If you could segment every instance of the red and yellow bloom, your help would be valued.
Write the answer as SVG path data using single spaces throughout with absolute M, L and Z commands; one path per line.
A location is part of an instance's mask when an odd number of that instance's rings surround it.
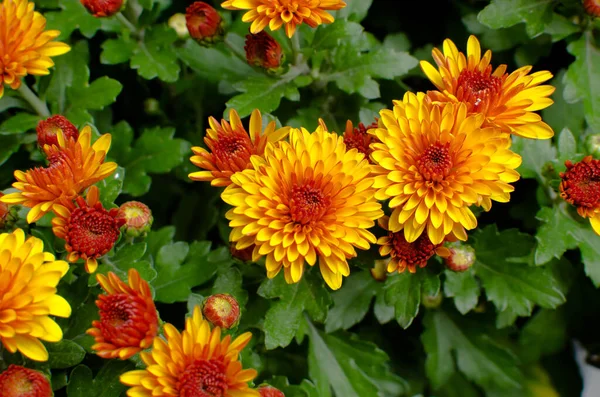
M 560 174 L 562 180 L 560 186 L 561 196 L 568 202 L 576 207 L 579 215 L 585 218 L 589 218 L 592 226 L 595 232 L 600 236 L 600 160 L 587 156 L 580 162 L 574 164 L 570 161 L 566 161 L 567 171 Z

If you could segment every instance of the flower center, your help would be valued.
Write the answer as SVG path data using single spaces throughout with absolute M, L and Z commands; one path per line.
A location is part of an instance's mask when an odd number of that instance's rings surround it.
M 303 185 L 301 186 L 294 186 L 291 193 L 289 205 L 291 217 L 293 221 L 304 225 L 320 219 L 325 213 L 329 207 L 330 200 L 320 189 L 310 185 Z
M 434 245 L 430 240 L 426 233 L 421 234 L 419 238 L 412 243 L 408 243 L 405 238 L 403 232 L 397 232 L 395 233 L 389 233 L 389 235 L 393 249 L 391 253 L 392 257 L 396 257 L 400 261 L 406 262 L 407 266 L 418 266 L 423 267 L 431 257 L 435 254 L 435 250 L 442 244 Z
M 239 133 L 234 133 L 234 135 L 221 135 L 215 142 L 212 151 L 216 163 L 219 169 L 233 169 L 242 170 L 246 168 L 252 154 L 252 145 L 249 139 L 245 134 Z
M 567 172 L 561 174 L 563 181 L 561 185 L 561 190 L 566 200 L 579 207 L 594 208 L 600 208 L 600 160 L 595 160 L 590 158 L 585 159 L 581 162 L 570 166 Z
M 110 295 L 104 295 L 101 299 L 101 303 L 99 312 L 102 324 L 107 328 L 115 329 L 120 327 L 131 319 L 133 313 L 131 313 L 133 309 L 132 305 L 127 294 L 112 294 Z
M 501 78 L 491 75 L 491 68 L 483 73 L 477 70 L 463 70 L 458 78 L 457 87 L 457 96 L 461 101 L 470 103 L 473 107 L 472 111 L 475 112 L 480 110 L 489 103 L 491 98 L 498 94 L 501 90 L 502 82 Z
M 179 397 L 224 397 L 228 389 L 226 372 L 226 368 L 221 360 L 197 360 L 192 364 L 187 367 L 180 377 L 179 382 Z
M 103 255 L 111 249 L 119 237 L 120 234 L 119 227 L 114 217 L 110 216 L 108 212 L 102 208 L 88 207 L 74 209 L 71 215 L 68 226 L 67 243 L 71 246 L 73 250 L 96 258 Z
M 450 172 L 452 170 L 453 164 L 449 151 L 448 144 L 444 145 L 437 143 L 429 146 L 417 160 L 417 166 L 420 173 L 423 178 L 429 181 L 439 182 L 443 180 Z
M 52 393 L 49 383 L 45 377 L 40 373 L 29 369 L 14 365 L 10 365 L 8 369 L 3 372 L 0 376 L 0 396 L 5 397 L 33 397 L 50 396 Z

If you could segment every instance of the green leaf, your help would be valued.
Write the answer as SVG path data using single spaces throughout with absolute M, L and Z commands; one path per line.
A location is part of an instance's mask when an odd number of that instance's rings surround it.
M 586 225 L 586 227 L 580 227 L 577 229 L 566 232 L 573 237 L 578 243 L 581 253 L 586 275 L 590 278 L 596 287 L 600 287 L 600 246 L 599 242 L 600 238 L 593 230 L 590 226 Z
M 67 389 L 67 393 L 68 397 L 92 397 L 90 392 L 93 381 L 93 377 L 91 369 L 84 365 L 78 365 L 71 373 L 70 380 Z
M 137 47 L 137 43 L 131 40 L 128 35 L 123 34 L 115 39 L 106 40 L 102 45 L 102 51 L 100 58 L 101 63 L 111 65 L 123 63 L 129 61 Z
M 59 57 L 54 58 L 55 67 L 51 75 L 51 79 L 46 93 L 47 99 L 53 113 L 64 113 L 68 104 L 68 97 L 67 92 L 72 88 L 78 89 L 84 87 L 87 83 L 89 79 L 89 70 L 88 66 L 89 60 L 89 54 L 87 41 L 81 40 L 71 48 L 71 51 Z
M 367 270 L 362 272 L 353 274 L 345 281 L 343 288 L 331 294 L 334 304 L 328 314 L 325 326 L 326 333 L 330 333 L 341 329 L 346 330 L 358 323 L 364 318 L 368 311 L 372 300 L 378 291 L 380 284 L 371 275 Z
M 553 162 L 557 157 L 557 149 L 552 145 L 551 140 L 541 140 L 527 139 L 515 136 L 516 137 L 512 137 L 513 141 L 512 150 L 521 155 L 523 161 L 521 165 L 517 170 L 523 178 L 536 178 L 541 182 L 545 181 L 545 176 L 543 174 L 543 168 L 546 163 Z
M 347 6 L 338 11 L 336 18 L 340 19 L 343 18 L 347 18 L 353 21 L 359 22 L 364 19 L 367 15 L 368 11 L 372 4 L 373 0 L 362 0 L 358 1 L 354 0 L 347 1 Z
M 477 257 L 474 267 L 476 274 L 481 280 L 487 296 L 500 312 L 509 308 L 519 316 L 529 316 L 535 303 L 545 308 L 554 308 L 565 302 L 565 297 L 561 290 L 559 281 L 555 279 L 550 268 L 527 266 L 534 248 L 534 240 L 532 236 L 518 232 L 516 229 L 507 230 L 499 233 L 495 225 L 477 231 L 473 237 L 475 241 L 474 246 Z
M 49 354 L 48 364 L 51 369 L 62 369 L 72 367 L 80 363 L 85 358 L 85 350 L 76 343 L 70 340 L 64 339 L 56 343 L 49 343 L 45 345 Z
M 231 98 L 226 104 L 228 108 L 236 109 L 241 117 L 246 117 L 256 108 L 262 112 L 269 113 L 275 110 L 279 107 L 282 98 L 285 97 L 296 102 L 300 99 L 298 89 L 292 80 L 296 77 L 293 73 L 282 76 L 278 79 L 264 76 L 264 77 L 249 78 L 234 85 L 235 89 L 244 93 Z
M 70 381 L 67 387 L 67 393 L 68 397 L 113 397 L 118 396 L 128 388 L 119 381 L 119 376 L 125 372 L 134 369 L 134 365 L 129 361 L 110 360 L 105 363 L 93 380 L 93 373 L 86 365 L 80 365 L 73 370 L 71 374 Z
M 600 50 L 595 45 L 594 38 L 591 30 L 588 30 L 581 38 L 568 45 L 567 49 L 576 59 L 569 67 L 564 79 L 565 87 L 564 97 L 568 102 L 572 103 L 579 99 L 583 99 L 583 103 L 586 121 L 592 130 L 600 130 L 600 69 L 594 65 L 600 64 Z
M 174 82 L 178 80 L 180 69 L 176 54 L 173 48 L 173 44 L 177 39 L 177 34 L 171 27 L 158 25 L 146 31 L 144 41 L 135 48 L 130 65 L 132 69 L 137 69 L 139 75 L 146 79 L 150 80 L 157 77 L 161 80 L 167 82 Z
M 110 208 L 114 207 L 114 202 L 120 194 L 122 190 L 125 176 L 125 169 L 119 166 L 114 173 L 105 179 L 101 181 L 96 184 L 98 186 L 100 194 L 100 200 L 105 208 Z
M 14 153 L 18 150 L 21 145 L 23 141 L 23 136 L 19 135 L 0 135 L 0 165 L 4 164 L 11 156 Z
M 535 263 L 538 265 L 549 262 L 553 258 L 560 259 L 568 249 L 573 249 L 577 247 L 577 241 L 571 233 L 580 229 L 581 225 L 570 216 L 567 212 L 567 207 L 566 203 L 562 203 L 554 207 L 542 207 L 535 217 L 543 223 L 538 229 L 536 236 L 538 242 L 535 253 Z
M 337 46 L 341 43 L 347 40 L 352 40 L 363 33 L 364 29 L 360 24 L 345 20 L 340 20 L 335 23 L 327 25 L 321 25 L 316 32 L 311 45 L 311 48 L 315 50 L 322 50 L 335 48 Z
M 472 268 L 464 272 L 455 272 L 448 270 L 444 271 L 446 279 L 444 285 L 444 292 L 446 296 L 453 297 L 454 303 L 456 307 L 463 315 L 474 309 L 477 305 L 480 293 L 480 287 L 474 273 Z
M 14 108 L 27 109 L 29 108 L 28 104 L 23 99 L 16 97 L 10 97 L 6 91 L 3 96 L 0 100 L 0 112 L 4 112 L 6 110 Z
M 264 321 L 265 342 L 266 348 L 270 350 L 279 347 L 285 347 L 289 345 L 301 325 L 304 311 L 308 313 L 314 321 L 325 322 L 327 315 L 327 310 L 331 303 L 331 299 L 322 279 L 312 276 L 310 271 L 306 271 L 301 280 L 295 284 L 287 285 L 282 273 L 272 279 L 264 280 L 258 290 L 258 295 L 268 299 L 280 298 L 272 303 L 266 314 Z
M 522 22 L 526 22 L 526 28 L 527 32 L 530 37 L 536 37 L 544 32 L 545 25 L 551 21 L 552 17 L 553 0 L 493 0 L 479 13 L 478 18 L 481 23 L 493 29 L 507 28 Z
M 549 83 L 557 88 L 551 97 L 554 102 L 550 107 L 542 110 L 542 119 L 551 126 L 554 131 L 560 131 L 564 128 L 568 128 L 577 137 L 581 136 L 584 130 L 585 118 L 583 104 L 581 101 L 574 103 L 569 103 L 565 100 L 564 93 L 566 88 L 564 84 L 566 71 L 563 68 Z
M 0 135 L 19 134 L 31 130 L 35 130 L 38 122 L 42 119 L 40 116 L 27 113 L 19 113 L 4 121 L 0 126 Z
M 421 337 L 427 355 L 426 364 L 427 375 L 434 387 L 439 388 L 449 381 L 458 368 L 467 378 L 485 388 L 490 386 L 506 389 L 520 388 L 523 377 L 518 368 L 516 358 L 506 347 L 502 346 L 487 335 L 475 324 L 468 324 L 462 319 L 452 317 L 441 310 L 427 312 L 424 319 L 425 330 Z
M 434 275 L 424 270 L 414 274 L 407 272 L 388 276 L 385 285 L 385 297 L 386 303 L 394 306 L 395 310 L 395 316 L 398 323 L 405 329 L 409 327 L 419 312 L 422 292 L 428 295 L 435 295 L 439 291 L 440 285 L 439 275 Z
M 558 143 L 558 155 L 559 153 L 558 161 L 562 164 L 567 160 L 572 160 L 577 153 L 577 143 L 575 138 L 572 133 L 568 128 L 564 128 L 559 134 Z
M 562 307 L 556 310 L 541 309 L 525 324 L 519 337 L 519 355 L 524 362 L 536 362 L 543 356 L 551 355 L 560 352 L 563 348 L 568 338 L 567 323 L 564 309 Z
M 226 270 L 219 273 L 213 285 L 212 290 L 212 294 L 227 293 L 234 297 L 242 308 L 244 307 L 248 300 L 248 293 L 244 288 L 242 274 L 238 268 L 231 267 Z
M 95 79 L 89 86 L 87 86 L 80 88 L 74 88 L 69 91 L 69 98 L 72 105 L 78 108 L 99 110 L 115 102 L 117 97 L 123 88 L 122 84 L 118 81 L 105 76 Z
M 83 35 L 89 38 L 94 36 L 97 30 L 101 28 L 102 23 L 100 18 L 96 18 L 89 13 L 78 0 L 61 0 L 60 5 L 63 11 L 48 12 L 44 14 L 47 21 L 47 29 L 58 29 L 61 33 L 56 40 L 63 41 L 69 37 L 75 29 L 79 29 Z

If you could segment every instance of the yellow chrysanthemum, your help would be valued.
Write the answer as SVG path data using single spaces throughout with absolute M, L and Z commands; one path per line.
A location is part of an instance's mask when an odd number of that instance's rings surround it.
M 241 18 L 245 22 L 252 22 L 250 29 L 251 33 L 255 34 L 261 31 L 268 25 L 272 31 L 278 30 L 281 26 L 285 25 L 285 30 L 288 37 L 292 37 L 298 25 L 305 23 L 313 28 L 323 24 L 329 24 L 334 22 L 334 17 L 326 11 L 331 10 L 338 10 L 345 7 L 346 3 L 341 0 L 228 0 L 222 3 L 222 7 L 231 10 L 250 10 Z
M 389 220 L 389 231 L 396 232 L 403 230 L 407 243 L 413 243 L 425 229 L 432 244 L 440 244 L 447 235 L 466 241 L 466 231 L 476 227 L 477 221 L 469 206 L 474 205 L 481 206 L 487 211 L 491 206 L 491 200 L 507 203 L 514 188 L 508 184 L 519 179 L 519 174 L 514 170 L 521 164 L 521 157 L 509 150 L 511 136 L 493 127 L 482 128 L 484 117 L 480 114 L 468 115 L 467 105 L 462 103 L 433 104 L 424 93 L 407 93 L 402 101 L 395 101 L 393 110 L 381 110 L 382 125 L 368 131 L 377 135 L 381 143 L 374 143 L 371 158 L 376 162 L 374 187 L 378 189 L 375 197 L 380 200 L 391 199 L 389 205 L 393 210 Z
M 253 336 L 250 332 L 244 333 L 231 342 L 231 335 L 221 339 L 221 329 L 217 326 L 211 331 L 209 323 L 202 318 L 200 306 L 196 306 L 191 317 L 186 320 L 185 330 L 181 333 L 169 323 L 164 325 L 165 339 L 158 337 L 154 339 L 152 351 L 144 351 L 140 353 L 142 361 L 147 365 L 146 369 L 127 372 L 119 377 L 122 383 L 131 387 L 127 392 L 128 397 L 150 397 L 157 396 L 168 397 L 191 396 L 247 397 L 260 397 L 258 392 L 249 388 L 247 383 L 255 378 L 258 373 L 253 369 L 242 369 L 242 365 L 238 359 L 240 353 Z
M 231 183 L 230 178 L 234 173 L 252 167 L 250 160 L 251 155 L 262 155 L 268 142 L 276 142 L 286 137 L 289 131 L 289 126 L 277 129 L 274 121 L 270 122 L 263 132 L 261 111 L 254 110 L 250 118 L 249 129 L 249 135 L 244 127 L 237 112 L 233 108 L 230 112 L 230 122 L 223 120 L 220 125 L 214 117 L 209 118 L 210 128 L 206 130 L 207 134 L 204 140 L 211 152 L 201 147 L 191 147 L 194 154 L 190 159 L 193 164 L 205 170 L 188 174 L 189 178 L 195 181 L 210 181 L 212 186 L 226 186 Z
M 21 84 L 21 78 L 27 75 L 49 75 L 49 68 L 55 64 L 50 57 L 61 55 L 69 51 L 70 47 L 65 43 L 51 41 L 60 35 L 60 31 L 56 30 L 45 31 L 46 19 L 39 13 L 34 11 L 34 3 L 26 0 L 4 0 L 0 6 L 0 25 L 1 29 L 0 36 L 0 97 L 3 97 L 5 83 L 13 89 L 19 88 Z
M 8 194 L 0 198 L 0 201 L 10 204 L 20 204 L 31 209 L 26 217 L 29 223 L 35 222 L 57 205 L 61 204 L 69 206 L 72 201 L 87 188 L 112 174 L 117 169 L 117 164 L 113 162 L 103 163 L 111 144 L 111 134 L 103 135 L 91 146 L 91 128 L 87 125 L 81 132 L 77 140 L 70 138 L 66 139 L 61 130 L 57 135 L 59 145 L 45 145 L 44 150 L 48 156 L 49 166 L 44 168 L 36 167 L 25 172 L 17 170 L 14 174 L 17 181 L 12 186 L 20 192 Z
M 229 239 L 236 243 L 236 249 L 242 250 L 255 244 L 253 260 L 266 255 L 267 276 L 272 279 L 283 267 L 287 283 L 297 283 L 302 277 L 305 261 L 313 267 L 318 257 L 321 272 L 328 285 L 334 289 L 340 288 L 343 276 L 349 276 L 348 258 L 356 257 L 355 247 L 366 250 L 377 240 L 368 229 L 374 226 L 374 221 L 383 215 L 380 204 L 374 198 L 373 180 L 370 176 L 371 166 L 363 154 L 354 149 L 347 151 L 342 136 L 327 132 L 323 124 L 312 134 L 305 130 L 291 130 L 289 143 L 268 144 L 264 157 L 252 156 L 253 169 L 237 173 L 231 177 L 233 183 L 222 194 L 223 200 L 234 207 L 226 215 L 232 230 Z
M 446 39 L 443 44 L 443 53 L 436 48 L 432 53 L 438 69 L 425 61 L 420 62 L 422 70 L 440 91 L 431 91 L 427 93 L 434 101 L 451 102 L 462 102 L 467 104 L 469 114 L 480 113 L 485 115 L 485 126 L 495 126 L 506 132 L 518 135 L 526 138 L 547 139 L 554 135 L 552 128 L 542 121 L 541 117 L 534 112 L 550 106 L 553 102 L 550 96 L 555 90 L 554 86 L 540 84 L 552 78 L 552 74 L 546 70 L 529 74 L 533 66 L 522 67 L 510 74 L 506 73 L 507 65 L 501 65 L 492 72 L 491 60 L 492 54 L 489 49 L 482 57 L 480 43 L 474 35 L 468 38 L 466 58 L 451 40 Z
M 58 342 L 63 338 L 62 329 L 48 316 L 70 317 L 71 308 L 68 302 L 56 293 L 56 286 L 70 268 L 65 261 L 56 261 L 53 255 L 43 251 L 43 242 L 39 238 L 31 237 L 26 240 L 23 230 L 18 229 L 10 234 L 6 233 L 0 234 L 0 339 L 7 350 L 13 353 L 19 351 L 28 358 L 37 361 L 47 361 L 48 352 L 39 339 L 49 342 Z

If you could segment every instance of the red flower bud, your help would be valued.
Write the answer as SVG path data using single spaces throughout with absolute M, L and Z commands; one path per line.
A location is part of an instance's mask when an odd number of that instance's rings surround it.
M 114 15 L 124 9 L 126 4 L 126 0 L 80 0 L 82 4 L 93 16 L 98 18 L 103 17 L 109 17 Z
M 249 64 L 271 70 L 279 68 L 282 63 L 284 54 L 280 45 L 276 40 L 265 31 L 262 31 L 257 34 L 247 34 L 245 44 L 246 59 Z
M 58 140 L 57 135 L 60 130 L 68 140 L 70 138 L 77 140 L 79 136 L 79 132 L 77 129 L 68 119 L 61 115 L 56 115 L 43 120 L 39 121 L 36 128 L 38 145 L 43 148 L 45 144 L 58 146 Z
M 191 37 L 202 44 L 208 44 L 222 39 L 223 33 L 223 22 L 219 13 L 211 6 L 205 2 L 197 1 L 189 6 L 186 10 L 186 25 Z
M 600 17 L 600 0 L 583 0 L 583 5 L 585 9 L 588 14 L 594 17 Z
M 236 326 L 239 322 L 240 318 L 240 308 L 238 303 L 234 297 L 228 294 L 217 294 L 207 297 L 204 301 L 202 311 L 205 318 L 215 326 L 220 328 L 229 329 Z
M 476 259 L 475 251 L 472 247 L 468 245 L 456 242 L 448 244 L 446 248 L 450 251 L 448 256 L 444 257 L 444 261 L 447 267 L 451 270 L 457 272 L 463 272 L 467 270 L 472 267 Z
M 49 381 L 42 373 L 20 366 L 11 364 L 0 376 L 0 396 L 5 397 L 51 397 L 53 394 Z
M 252 260 L 252 254 L 255 247 L 255 245 L 254 244 L 244 249 L 240 250 L 239 250 L 235 248 L 236 244 L 232 243 L 231 245 L 230 243 L 230 252 L 232 256 L 233 257 L 238 259 L 243 262 L 251 262 Z
M 282 392 L 278 389 L 269 385 L 263 385 L 265 386 L 260 386 L 257 390 L 259 393 L 261 397 L 285 397 L 284 393 Z
M 150 231 L 153 221 L 153 217 L 150 208 L 143 203 L 136 201 L 130 201 L 121 205 L 119 209 L 120 213 L 120 217 L 125 219 L 125 223 L 123 226 L 123 232 L 130 236 L 135 237 L 146 235 Z

